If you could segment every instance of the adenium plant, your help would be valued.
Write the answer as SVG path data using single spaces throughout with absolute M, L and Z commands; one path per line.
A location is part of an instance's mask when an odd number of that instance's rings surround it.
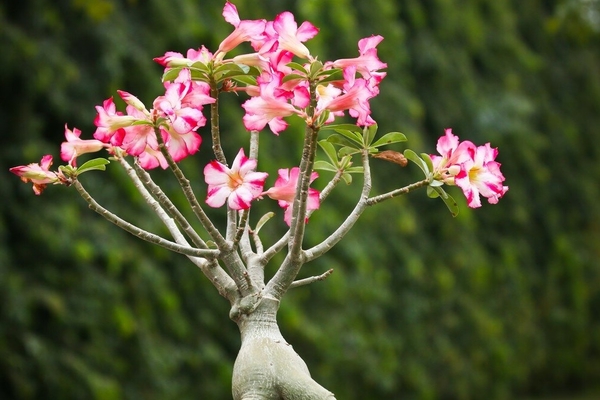
M 461 141 L 448 128 L 438 141 L 435 155 L 380 149 L 387 145 L 407 141 L 403 133 L 391 132 L 379 136 L 368 101 L 378 95 L 387 65 L 378 59 L 377 46 L 384 38 L 375 35 L 358 41 L 358 57 L 321 62 L 304 43 L 318 34 L 318 29 L 307 21 L 299 25 L 289 11 L 277 15 L 274 20 L 241 20 L 234 4 L 226 2 L 222 15 L 234 28 L 213 54 L 205 46 L 182 53 L 168 52 L 154 60 L 164 67 L 164 92 L 148 106 L 126 91 L 117 91 L 127 108 L 118 111 L 112 97 L 98 105 L 93 138 L 81 139 L 81 130 L 65 126 L 65 138 L 59 156 L 66 163 L 51 171 L 53 155 L 44 155 L 39 163 L 10 168 L 39 195 L 49 184 L 73 186 L 94 211 L 119 227 L 143 239 L 182 254 L 195 264 L 231 304 L 230 318 L 240 327 L 242 345 L 234 365 L 232 388 L 234 399 L 335 399 L 334 395 L 312 379 L 307 366 L 281 335 L 275 318 L 281 299 L 289 289 L 322 280 L 332 272 L 297 281 L 302 265 L 325 254 L 346 235 L 366 208 L 424 187 L 430 197 L 440 197 L 454 216 L 459 207 L 443 186 L 456 185 L 464 192 L 469 208 L 481 207 L 481 196 L 494 205 L 507 192 L 496 151 L 489 143 L 478 147 L 469 141 Z M 171 233 L 172 238 L 164 238 L 133 225 L 98 204 L 79 179 L 84 172 L 105 169 L 110 159 L 125 169 L 137 189 Z M 319 210 L 339 182 L 352 183 L 352 174 L 362 175 L 362 191 L 352 212 L 321 242 L 307 249 L 302 245 L 310 215 Z M 284 134 L 292 117 L 304 121 L 302 140 L 302 156 L 278 170 L 274 187 L 264 188 L 266 180 L 275 171 L 261 172 L 260 157 L 265 156 L 258 145 L 259 135 Z M 220 95 L 245 92 L 243 124 L 248 133 L 248 148 L 241 147 L 231 162 L 222 149 L 218 109 Z M 410 160 L 423 171 L 423 179 L 407 186 L 372 196 L 371 156 L 405 166 Z M 158 167 L 171 170 L 204 231 L 198 233 L 152 178 L 150 170 Z M 211 151 L 214 159 L 204 167 L 205 198 L 198 200 L 192 187 L 203 183 L 189 181 L 177 162 L 198 152 L 200 148 Z M 289 227 L 284 235 L 274 243 L 263 243 L 258 232 L 277 213 Z M 250 217 L 254 202 L 268 198 L 275 200 L 282 210 Z M 221 232 L 205 212 L 205 207 L 223 208 L 227 226 Z M 282 252 L 285 256 L 270 280 L 263 273 L 275 255 Z M 254 51 L 229 58 L 227 53 L 247 41 Z M 77 167 L 80 155 L 108 151 L 109 158 L 94 158 Z M 318 169 L 327 177 L 321 192 L 310 186 L 319 177 Z M 197 132 L 208 123 L 211 135 Z M 343 118 L 348 113 L 352 123 Z M 208 140 L 212 148 L 201 143 Z

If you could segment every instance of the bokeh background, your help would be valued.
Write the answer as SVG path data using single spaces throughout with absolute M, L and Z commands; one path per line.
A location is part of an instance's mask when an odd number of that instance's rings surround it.
M 461 206 L 460 216 L 452 218 L 441 201 L 428 199 L 423 190 L 369 209 L 351 233 L 328 255 L 304 267 L 306 277 L 334 267 L 335 273 L 324 282 L 293 290 L 284 300 L 279 318 L 284 335 L 307 362 L 315 378 L 342 399 L 591 399 L 600 397 L 600 28 L 599 0 L 330 0 L 266 1 L 234 0 L 243 19 L 272 18 L 282 10 L 294 11 L 297 21 L 309 20 L 322 30 L 307 46 L 324 61 L 357 56 L 357 40 L 376 33 L 385 36 L 378 53 L 388 65 L 388 75 L 371 107 L 382 132 L 402 131 L 410 138 L 406 145 L 418 152 L 434 152 L 436 140 L 448 126 L 463 139 L 500 148 L 499 158 L 510 189 L 498 205 L 469 210 L 459 190 L 450 190 Z M 184 257 L 147 245 L 91 212 L 74 190 L 50 186 L 40 198 L 8 171 L 9 167 L 38 161 L 46 153 L 58 160 L 65 122 L 92 137 L 94 106 L 123 88 L 149 104 L 161 91 L 161 67 L 151 60 L 169 50 L 183 52 L 204 44 L 212 51 L 233 28 L 221 18 L 221 0 L 2 0 L 0 8 L 0 399 L 229 399 L 232 366 L 239 344 L 238 328 L 228 318 L 228 304 Z M 165 233 L 115 164 L 105 173 L 87 173 L 82 180 L 102 204 L 144 227 Z M 338 189 L 309 221 L 309 242 L 319 240 L 336 226 L 357 198 L 359 182 Z M 294 126 L 277 138 L 267 131 L 262 136 L 261 170 L 294 166 L 298 158 L 299 126 Z M 374 194 L 417 180 L 421 172 L 413 165 L 403 168 L 374 159 Z M 243 142 L 241 98 L 228 97 L 222 115 L 226 152 L 232 157 Z M 181 163 L 203 198 L 202 167 L 211 156 L 207 137 L 198 155 Z M 182 198 L 167 173 L 155 171 L 177 202 Z M 264 228 L 268 240 L 283 230 L 283 223 L 277 217 Z M 315 184 L 321 188 L 330 176 L 323 172 Z

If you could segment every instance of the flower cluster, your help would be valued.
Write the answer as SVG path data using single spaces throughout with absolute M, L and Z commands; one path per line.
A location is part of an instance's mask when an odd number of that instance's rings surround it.
M 121 149 L 128 154 L 138 157 L 141 166 L 146 169 L 158 167 L 167 168 L 167 161 L 159 149 L 158 132 L 173 160 L 178 161 L 197 152 L 202 141 L 197 129 L 205 125 L 207 121 L 202 112 L 204 105 L 214 103 L 216 100 L 210 96 L 210 87 L 206 82 L 192 80 L 189 69 L 183 69 L 174 81 L 164 83 L 165 93 L 154 100 L 152 109 L 148 110 L 138 98 L 126 91 L 117 91 L 127 105 L 125 114 L 117 110 L 112 98 L 105 100 L 101 106 L 96 106 L 97 114 L 94 122 L 97 127 L 93 137 L 102 142 Z
M 359 40 L 359 56 L 351 59 L 342 59 L 321 64 L 311 55 L 309 50 L 303 43 L 318 34 L 318 29 L 309 22 L 304 22 L 298 26 L 292 13 L 282 12 L 273 21 L 257 20 L 240 20 L 235 6 L 227 1 L 223 13 L 224 18 L 236 28 L 220 45 L 215 53 L 211 54 L 204 46 L 197 50 L 189 49 L 185 58 L 181 53 L 169 52 L 154 60 L 169 69 L 180 67 L 198 67 L 203 63 L 203 68 L 231 63 L 253 67 L 258 71 L 255 84 L 230 89 L 244 92 L 251 96 L 242 106 L 245 111 L 243 122 L 247 130 L 260 131 L 268 125 L 273 133 L 278 134 L 289 125 L 283 118 L 296 115 L 304 119 L 310 124 L 332 122 L 336 116 L 341 116 L 347 110 L 352 117 L 357 118 L 357 124 L 363 126 L 371 125 L 375 122 L 370 116 L 369 100 L 379 93 L 379 84 L 387 73 L 378 71 L 388 66 L 378 59 L 376 48 L 383 38 L 377 35 Z M 229 60 L 224 59 L 226 53 L 247 40 L 256 52 L 236 56 Z M 306 64 L 292 63 L 294 56 L 304 60 Z M 311 90 L 313 90 L 317 105 L 311 103 Z
M 168 52 L 154 60 L 164 67 L 164 93 L 156 98 L 149 109 L 135 96 L 125 91 L 117 91 L 127 108 L 119 112 L 112 97 L 97 106 L 93 139 L 81 139 L 81 130 L 65 126 L 65 141 L 61 146 L 61 159 L 69 164 L 55 172 L 49 171 L 53 156 L 45 155 L 39 163 L 9 169 L 24 181 L 33 183 L 35 193 L 40 194 L 47 184 L 67 184 L 82 171 L 90 170 L 90 163 L 77 170 L 77 157 L 104 149 L 117 156 L 134 156 L 142 168 L 168 167 L 197 152 L 203 140 L 197 131 L 207 123 L 203 108 L 211 103 L 216 109 L 220 92 L 244 92 L 250 97 L 241 105 L 244 110 L 243 125 L 249 131 L 262 131 L 267 125 L 276 136 L 288 127 L 287 117 L 298 116 L 316 133 L 323 126 L 348 112 L 358 126 L 369 127 L 375 123 L 371 116 L 370 100 L 379 94 L 379 85 L 387 73 L 382 71 L 388 66 L 378 59 L 377 47 L 384 37 L 375 35 L 359 40 L 357 57 L 323 62 L 314 57 L 304 43 L 317 35 L 318 29 L 308 21 L 298 25 L 292 13 L 282 12 L 273 20 L 241 20 L 234 4 L 226 2 L 222 15 L 234 28 L 213 54 L 205 47 L 188 50 L 186 54 Z M 225 205 L 234 210 L 250 209 L 251 202 L 264 196 L 274 199 L 285 210 L 284 221 L 290 225 L 300 172 L 298 167 L 279 169 L 275 186 L 267 190 L 263 189 L 268 173 L 256 171 L 257 159 L 248 158 L 241 148 L 230 167 L 220 149 L 220 135 L 215 134 L 213 147 L 218 160 L 212 161 L 203 169 L 207 188 L 206 202 L 211 208 Z M 443 183 L 459 186 L 463 191 L 470 207 L 481 207 L 480 195 L 486 197 L 490 203 L 496 203 L 508 190 L 496 159 L 497 151 L 488 145 L 476 146 L 469 141 L 461 142 L 448 128 L 437 144 L 438 155 L 430 156 L 434 169 L 435 187 Z M 319 209 L 319 191 L 310 187 L 305 208 L 310 211 Z M 227 59 L 227 54 L 244 42 L 248 42 L 254 51 Z M 348 132 L 348 138 L 364 147 L 365 142 Z M 211 120 L 213 133 L 218 130 L 218 116 Z M 305 178 L 311 182 L 319 176 L 314 172 Z M 377 132 L 366 127 L 365 132 Z
M 500 170 L 500 163 L 495 161 L 498 153 L 497 149 L 491 148 L 489 142 L 482 146 L 475 146 L 471 141 L 464 141 L 460 142 L 458 137 L 452 134 L 452 129 L 445 129 L 445 135 L 439 138 L 436 148 L 440 155 L 431 155 L 436 179 L 450 185 L 455 185 L 461 188 L 466 198 L 469 207 L 476 208 L 481 206 L 480 195 L 487 198 L 489 203 L 494 204 L 508 191 L 508 186 L 502 185 L 505 179 Z

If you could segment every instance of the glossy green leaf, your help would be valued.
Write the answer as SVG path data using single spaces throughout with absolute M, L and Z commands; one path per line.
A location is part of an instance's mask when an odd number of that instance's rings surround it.
M 459 211 L 458 205 L 452 196 L 451 196 L 441 187 L 432 187 L 432 189 L 436 191 L 439 195 L 439 196 L 444 202 L 453 217 L 455 217 L 458 215 Z M 431 186 L 427 187 L 430 188 Z
M 341 159 L 341 157 L 350 156 L 356 154 L 360 152 L 360 150 L 353 147 L 348 147 L 347 146 L 340 148 L 340 150 L 338 151 L 338 155 Z
M 172 81 L 176 79 L 183 68 L 184 67 L 177 67 L 165 70 L 164 75 L 163 73 L 162 80 L 163 82 Z
M 338 171 L 338 168 L 330 163 L 322 160 L 319 160 L 315 161 L 313 169 L 317 170 L 322 170 L 336 172 Z
M 295 62 L 291 62 L 285 65 L 300 72 L 306 75 L 308 75 L 308 71 L 304 68 L 304 66 L 298 63 Z
M 335 148 L 334 145 L 326 140 L 322 140 L 318 142 L 319 145 L 323 150 L 331 162 L 332 164 L 337 165 L 339 161 L 338 160 L 337 153 Z
M 377 124 L 373 124 L 363 129 L 363 142 L 365 146 L 365 148 L 368 148 L 372 142 L 377 132 L 378 127 Z
M 413 151 L 409 149 L 406 149 L 403 154 L 406 158 L 419 166 L 427 178 L 431 174 L 428 166 L 427 163 L 423 160 Z
M 81 165 L 77 170 L 78 175 L 88 171 L 95 170 L 99 170 L 103 171 L 106 169 L 106 165 L 110 163 L 110 161 L 104 158 L 97 158 L 90 160 Z
M 282 84 L 283 83 L 293 80 L 301 79 L 305 79 L 306 78 L 302 75 L 298 74 L 292 74 L 285 75 L 282 80 Z
M 361 149 L 361 143 L 357 143 L 356 139 L 352 137 L 351 133 L 350 135 L 337 134 L 332 134 L 326 138 L 327 141 L 333 144 L 340 146 L 344 146 L 356 148 Z
M 394 143 L 403 142 L 407 140 L 406 136 L 402 133 L 398 132 L 389 132 L 384 135 L 372 144 L 369 146 L 374 147 L 378 147 L 391 144 Z
M 420 154 L 423 161 L 427 164 L 429 171 L 433 171 L 434 170 L 432 161 L 429 154 L 425 153 L 422 153 Z
M 322 69 L 323 68 L 323 64 L 319 61 L 315 60 L 310 65 L 310 76 L 312 77 L 316 77 Z

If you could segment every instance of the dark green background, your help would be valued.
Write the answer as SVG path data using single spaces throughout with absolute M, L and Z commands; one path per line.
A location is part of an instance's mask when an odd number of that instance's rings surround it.
M 448 126 L 463 139 L 496 146 L 510 190 L 498 205 L 469 210 L 458 188 L 449 189 L 461 206 L 460 216 L 453 220 L 441 202 L 427 198 L 423 190 L 368 210 L 352 232 L 328 256 L 304 266 L 303 277 L 335 268 L 334 274 L 324 282 L 291 291 L 282 305 L 280 320 L 284 334 L 306 361 L 316 379 L 342 399 L 504 399 L 597 394 L 600 378 L 600 145 L 600 6 L 598 1 L 484 0 L 338 0 L 264 1 L 236 0 L 242 19 L 271 18 L 283 10 L 293 10 L 298 21 L 310 20 L 322 30 L 307 46 L 324 61 L 357 56 L 357 40 L 375 33 L 385 36 L 378 52 L 389 73 L 371 107 L 382 132 L 398 130 L 409 136 L 408 146 L 418 152 L 434 152 L 436 140 Z M 45 154 L 53 154 L 58 163 L 65 122 L 92 137 L 95 106 L 121 88 L 135 94 L 148 104 L 161 92 L 161 67 L 151 60 L 169 50 L 181 52 L 204 45 L 213 50 L 233 28 L 220 17 L 223 2 L 211 0 L 96 0 L 4 0 L 0 5 L 0 217 L 0 399 L 229 399 L 231 368 L 239 345 L 238 329 L 228 318 L 228 305 L 186 259 L 143 243 L 90 212 L 74 190 L 51 186 L 40 198 L 8 171 L 9 167 L 38 161 Z M 89 173 L 81 179 L 102 204 L 144 227 L 165 233 L 116 165 L 111 165 L 107 173 Z M 277 168 L 297 165 L 300 132 L 298 123 L 277 138 L 266 131 L 262 135 L 261 169 L 271 171 L 271 185 Z M 359 185 L 341 187 L 309 221 L 309 244 L 330 232 L 352 206 Z M 417 180 L 421 172 L 413 165 L 405 169 L 374 159 L 374 194 Z M 222 113 L 226 152 L 231 158 L 245 142 L 238 99 L 229 97 Z M 203 199 L 202 167 L 211 156 L 206 133 L 199 155 L 182 163 Z M 264 228 L 268 238 L 283 230 L 280 215 Z M 167 173 L 156 172 L 177 200 L 182 198 Z M 330 176 L 323 172 L 315 185 L 321 188 Z

